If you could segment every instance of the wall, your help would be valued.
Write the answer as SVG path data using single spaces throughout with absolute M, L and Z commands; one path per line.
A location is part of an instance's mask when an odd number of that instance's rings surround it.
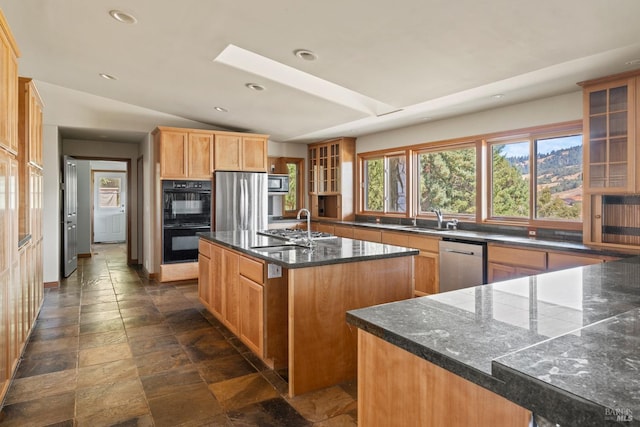
M 58 282 L 60 277 L 61 251 L 61 210 L 59 182 L 60 184 L 60 162 L 61 145 L 59 141 L 58 126 L 44 124 L 43 129 L 43 247 L 43 279 L 45 283 L 53 283 Z
M 502 131 L 582 119 L 582 92 L 578 91 L 567 94 L 494 109 L 449 119 L 362 136 L 357 138 L 355 150 L 359 153 L 423 143 L 439 141 Z

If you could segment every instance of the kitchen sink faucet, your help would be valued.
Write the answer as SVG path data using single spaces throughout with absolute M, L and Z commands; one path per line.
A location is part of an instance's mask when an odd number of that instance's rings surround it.
M 310 247 L 312 245 L 311 228 L 311 214 L 309 210 L 305 208 L 301 208 L 297 214 L 297 219 L 300 220 L 301 218 L 301 214 L 306 212 L 307 228 L 307 243 Z
M 437 218 L 437 226 L 439 229 L 442 228 L 443 220 L 443 215 L 440 208 L 435 208 L 431 210 L 434 212 Z

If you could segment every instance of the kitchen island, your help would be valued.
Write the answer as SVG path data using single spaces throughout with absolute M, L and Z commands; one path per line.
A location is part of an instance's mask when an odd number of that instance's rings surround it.
M 396 246 L 343 238 L 335 238 L 315 241 L 312 248 L 286 244 L 281 240 L 248 231 L 200 233 L 200 258 L 199 297 L 208 310 L 268 365 L 275 369 L 287 368 L 290 397 L 356 378 L 357 330 L 346 323 L 345 317 L 348 310 L 411 298 L 413 294 L 412 276 L 414 255 L 418 254 L 418 250 Z
M 638 425 L 640 410 L 640 258 L 636 257 L 617 261 L 549 273 L 347 312 L 348 322 L 359 328 L 358 411 L 360 425 L 466 426 L 470 425 L 527 426 L 532 413 L 563 426 Z M 390 398 L 402 395 L 402 399 Z

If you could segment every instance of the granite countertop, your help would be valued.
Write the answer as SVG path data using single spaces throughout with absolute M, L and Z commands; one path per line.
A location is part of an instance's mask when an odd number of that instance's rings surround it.
M 298 246 L 287 246 L 282 239 L 260 235 L 252 231 L 228 231 L 226 232 L 208 232 L 198 233 L 199 237 L 218 244 L 290 269 L 379 259 L 417 255 L 419 251 L 414 249 L 385 244 L 342 238 L 335 238 L 323 240 L 316 240 L 313 248 Z
M 348 322 L 418 356 L 505 397 L 559 425 L 600 425 L 614 423 L 620 413 L 634 414 L 640 419 L 640 283 L 640 256 L 613 262 L 569 269 L 351 311 L 346 314 Z M 636 419 L 621 425 L 640 425 Z
M 371 228 L 375 229 L 413 233 L 421 235 L 453 239 L 494 243 L 499 243 L 545 250 L 552 250 L 576 252 L 595 255 L 616 257 L 625 256 L 634 256 L 640 254 L 637 250 L 629 250 L 630 254 L 606 247 L 588 246 L 572 239 L 563 240 L 559 237 L 554 239 L 535 237 L 536 238 L 490 231 L 469 230 L 461 229 L 453 230 L 439 229 L 421 226 L 351 221 L 322 221 L 327 223 Z

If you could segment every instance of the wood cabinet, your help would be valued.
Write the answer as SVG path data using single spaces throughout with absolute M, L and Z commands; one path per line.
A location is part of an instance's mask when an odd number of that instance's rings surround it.
M 358 329 L 358 421 L 361 426 L 461 426 L 529 426 L 532 412 L 486 389 L 400 348 L 371 334 Z
M 581 255 L 569 253 L 548 252 L 548 271 L 555 271 L 570 268 L 598 264 L 615 260 L 619 258 L 607 256 L 587 255 Z
M 199 243 L 199 270 L 198 291 L 199 299 L 208 310 L 270 367 L 284 367 L 287 363 L 287 281 L 285 273 L 267 279 L 267 267 L 264 261 L 250 257 L 201 239 Z
M 353 227 L 353 238 L 357 240 L 361 240 L 373 242 L 378 242 L 378 243 L 382 242 L 382 232 L 379 230 L 372 229 L 364 227 Z
M 334 234 L 339 237 L 349 238 L 353 239 L 354 237 L 354 227 L 349 225 L 334 225 L 334 230 L 333 234 Z
M 354 186 L 355 158 L 355 138 L 339 138 L 334 140 L 311 144 L 308 149 L 309 167 L 309 187 L 312 217 L 321 218 L 327 218 L 339 220 L 354 220 L 354 197 L 355 193 Z
M 640 191 L 640 126 L 640 70 L 628 72 L 579 83 L 583 87 L 584 133 L 584 164 L 583 231 L 584 243 L 623 248 L 640 248 L 640 202 L 637 195 Z
M 440 238 L 421 236 L 409 236 L 407 246 L 413 248 L 420 249 L 419 255 L 414 258 L 414 287 L 416 296 L 421 296 L 438 293 L 439 289 L 439 244 Z
M 267 135 L 248 135 L 233 133 L 216 133 L 214 144 L 214 170 L 236 171 L 263 172 L 268 172 L 267 151 Z
M 638 106 L 640 104 L 638 78 L 639 71 L 580 83 L 583 87 L 584 101 L 584 185 L 585 193 L 598 194 L 634 193 L 640 188 L 640 177 L 635 169 L 640 156 L 637 140 Z
M 236 335 L 238 335 L 239 321 L 239 255 L 233 251 L 223 250 L 221 259 L 222 269 L 222 282 L 223 304 L 223 322 L 228 329 Z
M 210 179 L 213 171 L 212 155 L 214 135 L 210 132 L 159 127 L 154 131 L 159 159 L 160 167 L 160 179 Z
M 0 11 L 0 146 L 12 153 L 17 153 L 18 149 L 17 126 L 18 116 L 17 112 L 18 108 L 18 76 L 17 72 L 18 68 L 17 61 L 19 54 L 17 46 L 4 17 Z
M 265 265 L 263 261 L 255 260 L 244 256 L 240 256 L 239 300 L 240 314 L 239 338 L 255 353 L 259 355 L 263 355 L 264 349 L 263 341 L 264 337 L 264 276 Z
M 436 237 L 421 236 L 408 232 L 404 232 L 382 231 L 382 243 L 419 249 L 421 253 L 414 257 L 413 277 L 414 293 L 415 296 L 422 296 L 439 293 L 439 244 L 440 238 Z
M 17 70 L 18 49 L 4 17 L 0 9 L 0 350 L 0 403 L 4 398 L 8 387 L 41 306 L 43 295 L 42 244 L 42 105 L 31 79 L 18 79 Z
M 23 77 L 20 77 L 18 90 L 19 98 L 19 114 L 18 129 L 19 141 L 24 141 L 24 144 L 20 144 L 20 156 L 26 163 L 38 166 L 42 168 L 43 164 L 42 141 L 42 126 L 43 104 L 42 100 L 32 79 Z
M 488 249 L 487 278 L 489 283 L 538 274 L 545 272 L 547 268 L 547 251 L 533 250 L 509 246 L 489 244 Z

